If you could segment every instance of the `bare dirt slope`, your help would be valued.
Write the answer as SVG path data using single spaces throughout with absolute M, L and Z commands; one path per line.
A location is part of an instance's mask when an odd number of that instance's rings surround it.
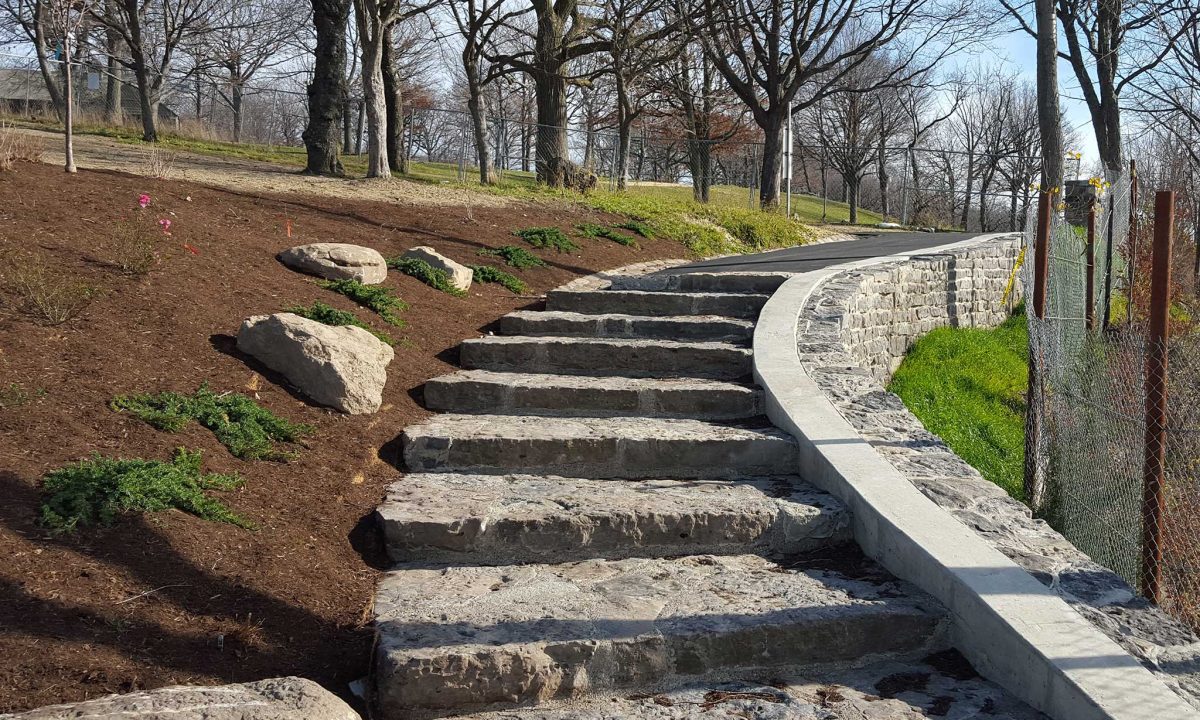
M 390 256 L 423 243 L 461 261 L 479 262 L 478 249 L 521 242 L 510 235 L 515 228 L 596 220 L 554 206 L 509 202 L 493 207 L 386 203 L 340 197 L 219 189 L 188 181 L 158 181 L 111 171 L 84 170 L 73 177 L 50 165 L 18 164 L 16 172 L 0 174 L 0 254 L 35 251 L 49 258 L 56 272 L 80 278 L 101 292 L 81 316 L 57 327 L 40 326 L 20 311 L 15 295 L 0 289 L 0 391 L 9 393 L 0 408 L 0 619 L 0 712 L 173 683 L 218 683 L 292 674 L 310 677 L 345 696 L 347 683 L 366 674 L 370 633 L 364 625 L 379 562 L 371 514 L 387 484 L 399 478 L 394 440 L 404 426 L 425 416 L 419 401 L 423 380 L 451 370 L 457 343 L 482 333 L 501 314 L 536 303 L 492 285 L 474 286 L 468 299 L 453 298 L 394 271 L 386 283 L 411 304 L 405 329 L 387 329 L 376 316 L 277 263 L 275 253 L 291 245 L 315 241 L 359 242 Z M 380 413 L 348 418 L 312 405 L 234 350 L 234 335 L 243 318 L 318 299 L 350 311 L 400 338 Z M 260 529 L 244 530 L 173 511 L 120 518 L 113 526 L 54 536 L 38 523 L 40 479 L 46 472 L 93 454 L 164 459 L 178 446 L 203 449 L 206 470 L 241 473 L 246 486 L 220 496 Z M 275 413 L 317 428 L 299 458 L 289 463 L 238 461 L 198 425 L 177 434 L 165 434 L 108 407 L 115 394 L 148 391 L 193 391 L 204 382 L 217 391 L 249 392 Z M 639 250 L 602 240 L 580 240 L 582 251 L 568 254 L 539 251 L 550 267 L 519 272 L 536 293 L 599 269 L 685 254 L 676 243 L 644 240 Z M 109 262 L 115 221 L 130 214 L 142 192 L 152 195 L 151 213 L 172 220 L 171 236 L 161 238 L 161 264 L 144 278 L 122 276 Z

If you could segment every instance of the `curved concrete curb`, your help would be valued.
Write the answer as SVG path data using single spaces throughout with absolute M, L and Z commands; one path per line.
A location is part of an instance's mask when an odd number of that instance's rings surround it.
M 846 270 L 909 257 L 939 254 L 1003 236 L 991 235 L 933 249 L 833 267 L 794 276 L 783 284 L 763 309 L 754 334 L 754 376 L 764 390 L 767 414 L 775 425 L 795 435 L 800 447 L 799 472 L 806 480 L 844 501 L 851 510 L 855 538 L 865 552 L 899 577 L 912 582 L 942 602 L 951 612 L 953 641 L 982 674 L 1056 720 L 1170 720 L 1200 717 L 1195 711 L 1123 649 L 1092 626 L 1059 597 L 920 492 L 848 423 L 804 369 L 797 352 L 797 323 L 808 299 L 824 280 Z

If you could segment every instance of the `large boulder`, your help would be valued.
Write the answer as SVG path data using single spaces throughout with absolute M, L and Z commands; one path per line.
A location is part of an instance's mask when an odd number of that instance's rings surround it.
M 473 273 L 472 269 L 440 254 L 431 247 L 425 246 L 419 246 L 406 251 L 402 257 L 413 258 L 425 261 L 435 268 L 445 272 L 449 278 L 451 284 L 460 291 L 466 292 L 471 286 L 473 279 Z
M 358 245 L 338 243 L 316 243 L 289 248 L 278 255 L 281 262 L 292 269 L 332 280 L 343 279 L 353 279 L 366 284 L 378 284 L 386 279 L 387 267 L 385 258 L 376 250 Z
M 380 409 L 387 368 L 394 356 L 393 349 L 364 329 L 351 326 L 330 326 L 289 313 L 249 317 L 241 326 L 237 341 L 238 349 L 285 376 L 300 391 L 316 402 L 352 414 L 370 414 Z
M 162 688 L 148 692 L 109 696 L 72 704 L 49 706 L 14 715 L 0 715 L 1 720 L 66 720 L 84 718 L 91 720 L 360 720 L 360 716 L 343 701 L 312 681 L 295 677 L 283 677 L 248 683 L 213 687 L 183 686 Z

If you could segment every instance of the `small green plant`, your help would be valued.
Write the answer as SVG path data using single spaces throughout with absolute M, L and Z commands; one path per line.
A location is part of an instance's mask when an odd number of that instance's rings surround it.
M 388 288 L 375 285 L 365 285 L 357 280 L 349 279 L 319 281 L 318 284 L 322 287 L 346 296 L 355 302 L 376 312 L 383 319 L 390 324 L 397 327 L 403 327 L 405 323 L 398 313 L 408 310 L 408 304 L 398 297 Z
M 518 246 L 507 245 L 496 248 L 480 250 L 477 255 L 488 257 L 500 257 L 508 266 L 520 269 L 526 269 L 546 266 L 546 262 L 530 252 Z
M 285 308 L 285 312 L 293 313 L 302 317 L 331 326 L 353 326 L 366 330 L 383 342 L 393 347 L 396 341 L 386 333 L 375 330 L 367 325 L 352 312 L 340 310 L 319 301 L 315 301 L 309 307 L 297 305 Z
M 127 411 L 157 429 L 169 432 L 179 432 L 193 420 L 213 432 L 217 439 L 237 458 L 249 460 L 272 460 L 283 461 L 293 458 L 294 453 L 277 450 L 274 444 L 282 442 L 294 443 L 312 431 L 308 426 L 292 423 L 262 407 L 249 397 L 235 393 L 215 394 L 204 384 L 192 396 L 172 392 L 119 396 L 112 401 L 111 406 L 115 411 Z
M 475 282 L 500 284 L 514 294 L 521 295 L 527 294 L 529 290 L 528 286 L 521 279 L 494 266 L 480 265 L 474 265 L 470 267 L 473 272 L 473 278 Z
M 93 455 L 90 459 L 53 471 L 44 477 L 41 516 L 44 525 L 58 532 L 70 532 L 81 526 L 111 523 L 118 514 L 132 512 L 152 512 L 175 508 L 206 520 L 229 523 L 244 528 L 253 528 L 253 524 L 233 512 L 219 501 L 207 495 L 208 490 L 234 490 L 244 483 L 238 475 L 201 472 L 202 452 L 178 448 L 170 462 L 136 459 L 116 459 Z
M 625 246 L 634 247 L 638 246 L 637 242 L 632 238 L 617 232 L 611 228 L 593 223 L 583 223 L 576 226 L 583 236 L 591 238 L 604 238 Z
M 453 285 L 448 274 L 444 271 L 419 258 L 405 257 L 387 259 L 388 267 L 415 278 L 433 288 L 456 297 L 466 297 L 467 293 Z
M 31 392 L 21 383 L 12 382 L 7 387 L 0 387 L 0 410 L 13 409 L 29 404 L 32 400 L 44 398 L 48 392 L 43 388 L 38 388 Z
M 654 239 L 654 234 L 653 230 L 647 222 L 637 219 L 632 219 L 615 225 L 615 227 L 633 232 L 639 236 L 646 239 Z
M 515 231 L 514 234 L 536 248 L 543 249 L 554 249 L 561 253 L 574 251 L 578 249 L 578 245 L 559 229 L 554 227 L 535 227 Z
M 97 289 L 76 279 L 41 253 L 7 255 L 0 266 L 0 272 L 5 284 L 20 299 L 20 309 L 36 321 L 46 325 L 59 325 L 68 321 L 82 312 L 97 294 Z

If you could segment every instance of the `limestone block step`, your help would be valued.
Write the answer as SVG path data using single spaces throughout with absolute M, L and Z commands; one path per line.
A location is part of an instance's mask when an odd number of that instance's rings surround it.
M 383 718 L 429 717 L 505 706 L 532 705 L 614 689 L 678 686 L 703 677 L 749 674 L 769 668 L 822 665 L 912 651 L 932 639 L 945 613 L 936 602 L 862 559 L 820 565 L 786 567 L 755 555 L 703 556 L 664 559 L 592 560 L 570 564 L 487 567 L 402 567 L 384 575 L 374 602 L 377 632 L 375 688 Z
M 705 379 L 652 379 L 496 372 L 484 370 L 467 370 L 433 379 L 424 384 L 424 404 L 428 409 L 448 412 L 508 414 L 546 414 L 560 416 L 613 416 L 674 417 L 719 420 L 727 420 L 753 417 L 763 412 L 761 391 L 750 386 Z
M 596 478 L 706 478 L 727 479 L 759 475 L 778 475 L 794 473 L 798 461 L 797 448 L 791 436 L 774 428 L 742 428 L 686 419 L 608 418 L 549 418 L 534 416 L 444 414 L 406 429 L 402 436 L 403 456 L 409 471 L 472 472 L 486 474 L 517 472 Z
M 584 291 L 554 290 L 547 294 L 547 310 L 597 314 L 621 313 L 625 314 L 659 316 L 700 315 L 713 315 L 754 320 L 770 295 L 763 294 L 655 292 L 626 290 L 606 290 Z
M 1043 715 L 980 676 L 953 650 L 934 653 L 921 660 L 875 662 L 865 667 L 823 672 L 772 673 L 756 681 L 715 681 L 690 683 L 674 690 L 607 693 L 578 702 L 553 703 L 540 707 L 457 716 L 459 720 L 916 720 L 924 718 L 1011 720 L 1048 720 Z
M 717 341 L 747 344 L 752 338 L 754 325 L 751 321 L 710 315 L 653 317 L 623 314 L 589 314 L 573 312 L 517 311 L 500 318 L 500 333 L 506 335 L 650 339 L 663 339 L 683 341 Z
M 686 272 L 673 269 L 668 269 L 656 273 L 643 275 L 620 275 L 612 278 L 610 290 L 629 290 L 695 292 L 773 294 L 793 273 L 783 272 Z M 735 257 L 730 259 L 733 263 L 743 262 L 744 258 Z
M 752 353 L 750 349 L 717 342 L 679 342 L 663 340 L 608 339 L 561 337 L 517 337 L 489 336 L 465 341 L 460 345 L 460 363 L 464 368 L 514 372 L 589 375 L 616 375 L 626 377 L 698 377 L 720 379 L 735 379 L 747 377 L 752 373 Z
M 762 553 L 777 557 L 789 556 L 851 541 L 848 512 L 839 501 L 793 477 L 756 478 L 739 481 L 649 480 L 626 482 L 526 475 L 416 474 L 393 483 L 378 511 L 390 557 L 397 562 L 418 561 L 463 564 L 496 564 L 564 562 L 594 558 L 660 557 L 665 555 Z

